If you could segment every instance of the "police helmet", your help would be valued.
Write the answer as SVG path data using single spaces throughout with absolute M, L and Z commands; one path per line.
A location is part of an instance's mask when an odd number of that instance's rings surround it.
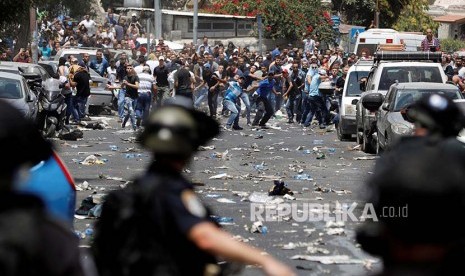
M 140 141 L 146 148 L 159 155 L 172 156 L 188 157 L 201 145 L 203 145 L 215 136 L 219 134 L 219 125 L 216 121 L 205 114 L 205 113 L 194 110 L 192 100 L 178 97 L 177 99 L 167 100 L 161 108 L 157 109 L 150 115 L 145 129 L 140 136 Z
M 437 94 L 433 94 L 419 100 L 418 102 L 414 104 L 408 109 L 407 114 L 409 121 L 416 123 L 423 127 L 427 128 L 431 133 L 438 133 L 445 137 L 450 137 L 457 136 L 461 129 L 465 127 L 465 120 L 464 116 L 455 103 L 447 97 Z
M 367 180 L 369 195 L 366 202 L 372 204 L 378 221 L 368 220 L 357 230 L 357 240 L 365 251 L 375 255 L 384 256 L 393 240 L 413 244 L 444 244 L 465 241 L 465 232 L 452 225 L 462 217 L 465 206 L 465 186 L 463 182 L 465 178 L 465 163 L 462 155 L 452 154 L 439 146 L 421 148 L 416 153 L 396 151 L 396 162 L 388 162 L 378 163 L 372 177 Z
M 51 146 L 40 134 L 34 124 L 23 116 L 21 112 L 5 101 L 0 100 L 0 151 L 4 159 L 3 165 L 0 168 L 0 173 L 4 176 L 12 176 L 19 167 L 26 164 L 35 165 L 41 161 L 49 158 L 52 154 L 52 150 Z

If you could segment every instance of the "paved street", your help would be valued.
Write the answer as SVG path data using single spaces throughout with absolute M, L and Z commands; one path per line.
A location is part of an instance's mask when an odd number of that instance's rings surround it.
M 227 131 L 207 145 L 215 147 L 198 153 L 186 172 L 187 176 L 199 184 L 197 192 L 218 216 L 233 218 L 233 223 L 223 227 L 239 238 L 263 249 L 291 266 L 301 275 L 364 275 L 372 272 L 380 267 L 379 262 L 372 264 L 367 260 L 377 260 L 363 252 L 355 243 L 354 230 L 357 226 L 358 222 L 348 222 L 335 228 L 328 228 L 325 221 L 311 222 L 297 222 L 288 216 L 280 221 L 266 221 L 262 224 L 267 227 L 267 234 L 249 232 L 245 227 L 250 229 L 253 223 L 250 219 L 251 204 L 248 200 L 253 193 L 252 199 L 257 199 L 257 193 L 266 193 L 273 185 L 273 179 L 281 178 L 294 193 L 295 201 L 283 199 L 284 203 L 294 203 L 302 209 L 304 203 L 330 204 L 332 212 L 337 201 L 344 206 L 350 205 L 354 202 L 359 203 L 354 213 L 359 217 L 362 210 L 364 179 L 370 175 L 374 160 L 354 160 L 359 157 L 373 157 L 353 149 L 356 145 L 354 141 L 338 142 L 335 132 L 321 131 L 317 128 L 304 130 L 299 126 L 286 124 L 286 118 L 270 120 L 271 124 L 277 127 L 266 130 L 258 130 L 245 126 L 243 131 Z M 84 130 L 84 139 L 76 142 L 56 140 L 58 151 L 75 178 L 76 184 L 80 185 L 86 180 L 92 189 L 78 192 L 77 208 L 84 198 L 94 193 L 106 193 L 143 172 L 150 159 L 149 154 L 141 150 L 135 142 L 132 131 L 121 130 L 114 116 L 91 117 L 97 121 L 107 121 L 110 127 L 104 130 Z M 324 264 L 303 260 L 290 260 L 294 255 L 316 255 L 321 256 L 346 255 L 361 262 L 353 264 Z M 78 163 L 91 154 L 96 154 L 105 164 L 84 165 Z M 76 219 L 75 229 L 82 232 L 95 221 L 91 219 Z M 259 275 L 256 268 L 247 267 L 241 275 Z M 220 179 L 209 179 L 220 174 L 227 174 Z M 89 237 L 82 240 L 83 245 L 89 242 Z M 118 180 L 105 179 L 112 176 Z

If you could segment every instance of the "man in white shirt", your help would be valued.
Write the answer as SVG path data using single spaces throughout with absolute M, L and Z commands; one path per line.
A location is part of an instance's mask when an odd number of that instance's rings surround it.
M 95 35 L 96 31 L 96 25 L 95 21 L 91 20 L 89 15 L 85 15 L 85 19 L 84 20 L 80 22 L 78 28 L 80 25 L 84 25 L 86 27 L 88 36 L 90 37 Z

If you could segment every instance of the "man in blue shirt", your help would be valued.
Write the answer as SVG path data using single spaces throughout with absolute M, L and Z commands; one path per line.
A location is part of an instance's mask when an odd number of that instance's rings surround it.
M 43 41 L 42 43 L 42 47 L 39 48 L 40 51 L 42 56 L 42 60 L 46 61 L 49 60 L 50 60 L 52 50 L 48 45 L 46 41 Z
M 306 127 L 310 126 L 312 119 L 315 114 L 320 124 L 320 130 L 326 128 L 325 121 L 327 114 L 327 109 L 324 101 L 322 95 L 319 90 L 319 86 L 323 80 L 328 79 L 327 72 L 323 69 L 319 69 L 317 74 L 312 77 L 309 89 L 308 101 L 309 105 L 309 112 L 306 118 L 301 119 L 306 121 L 304 121 L 304 126 Z
M 276 91 L 274 87 L 275 86 L 274 73 L 269 71 L 267 78 L 260 82 L 257 91 L 253 94 L 258 96 L 256 101 L 258 109 L 256 115 L 252 124 L 254 127 L 258 125 L 263 128 L 267 128 L 266 124 L 273 114 L 273 109 L 269 100 L 268 97 L 270 95 L 270 91 L 276 95 L 280 95 L 281 93 Z
M 243 128 L 239 126 L 239 117 L 238 115 L 240 110 L 240 106 L 238 104 L 238 99 L 243 92 L 242 86 L 244 83 L 244 75 L 237 75 L 233 78 L 238 81 L 231 81 L 227 82 L 223 80 L 217 79 L 221 82 L 230 84 L 225 94 L 223 101 L 223 105 L 230 111 L 230 115 L 226 124 L 225 129 L 228 130 L 234 129 L 235 130 L 242 130 Z
M 103 54 L 102 50 L 98 49 L 96 53 L 96 59 L 92 60 L 89 65 L 89 67 L 96 71 L 99 75 L 103 77 L 106 72 L 107 68 L 109 65 L 107 61 L 103 56 Z

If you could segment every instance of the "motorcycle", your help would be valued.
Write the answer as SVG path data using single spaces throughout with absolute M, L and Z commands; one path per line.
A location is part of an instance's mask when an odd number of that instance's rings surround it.
M 38 96 L 39 100 L 39 110 L 37 123 L 39 128 L 42 132 L 43 136 L 49 138 L 54 136 L 56 132 L 60 131 L 64 127 L 65 123 L 66 107 L 65 98 L 62 92 L 61 84 L 59 80 L 53 79 L 47 79 L 41 89 L 40 87 Z

